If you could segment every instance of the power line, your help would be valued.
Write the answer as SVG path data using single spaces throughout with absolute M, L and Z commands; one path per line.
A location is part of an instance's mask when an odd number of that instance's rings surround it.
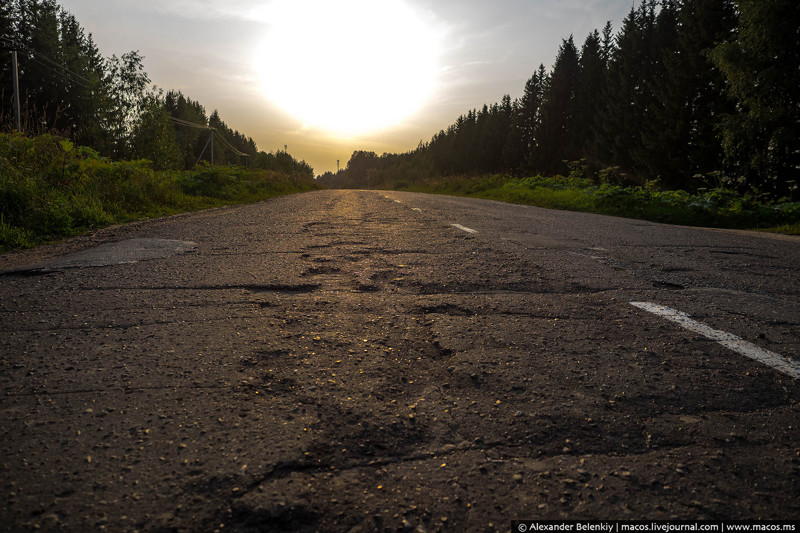
M 223 136 L 218 133 L 216 129 L 209 126 L 194 123 L 175 117 L 170 116 L 169 119 L 176 124 L 182 126 L 205 130 L 210 130 L 211 134 L 198 159 L 197 165 L 204 154 L 207 147 L 211 142 L 212 150 L 212 165 L 213 163 L 213 139 L 216 138 L 227 148 L 236 155 L 243 157 L 251 157 L 249 154 L 242 152 L 233 147 Z
M 241 156 L 250 157 L 250 154 L 242 152 L 233 147 L 216 129 L 209 126 L 193 123 L 185 120 L 170 116 L 169 119 L 179 125 L 198 129 L 211 130 L 216 133 L 215 137 L 224 145 L 235 154 Z
M 15 43 L 13 40 L 6 38 L 2 38 L 7 44 L 24 53 L 30 57 L 31 56 L 36 55 L 38 59 L 31 57 L 31 59 L 35 60 L 41 64 L 41 59 L 42 60 L 48 63 L 53 67 L 60 69 L 64 71 L 63 75 L 70 76 L 77 80 L 81 81 L 88 84 L 92 84 L 93 82 L 87 78 L 73 71 L 63 64 L 50 58 L 42 52 L 31 48 L 25 45 Z
M 32 61 L 56 75 L 66 79 L 86 89 L 90 90 L 94 89 L 94 83 L 87 78 L 73 71 L 64 65 L 50 58 L 41 52 L 30 48 L 24 45 L 20 45 L 8 38 L 0 38 L 4 44 L 4 48 L 21 52 L 27 56 Z
M 232 151 L 237 155 L 242 156 L 249 157 L 249 154 L 244 153 L 234 148 L 225 138 L 221 136 L 217 136 L 222 143 L 224 145 Z
M 73 79 L 81 81 L 88 84 L 92 84 L 93 82 L 85 77 L 71 70 L 63 64 L 53 60 L 48 57 L 39 51 L 30 49 L 26 47 L 23 47 L 23 51 L 27 52 L 29 55 L 34 54 L 52 65 L 57 68 L 62 69 L 66 75 L 71 76 Z
M 0 37 L 4 47 L 14 51 L 21 51 L 27 55 L 29 59 L 52 73 L 67 79 L 76 84 L 86 89 L 92 90 L 94 86 L 93 82 L 85 77 L 73 71 L 61 63 L 54 60 L 37 50 L 34 50 L 26 46 L 17 44 L 11 39 L 4 37 Z M 207 125 L 198 124 L 174 117 L 169 117 L 170 120 L 176 124 L 197 129 L 210 130 L 216 134 L 216 130 Z M 216 136 L 222 144 L 236 155 L 244 157 L 250 157 L 250 154 L 242 152 L 233 147 L 223 136 L 217 134 Z
M 205 130 L 211 129 L 210 126 L 193 123 L 185 120 L 170 116 L 169 119 L 179 125 Z
M 38 64 L 42 67 L 57 75 L 67 79 L 73 83 L 84 88 L 88 90 L 92 90 L 95 88 L 88 84 L 81 81 L 81 79 L 85 80 L 85 78 L 78 79 L 71 76 L 67 74 L 60 72 L 55 68 L 50 66 L 34 57 L 28 56 L 30 60 Z

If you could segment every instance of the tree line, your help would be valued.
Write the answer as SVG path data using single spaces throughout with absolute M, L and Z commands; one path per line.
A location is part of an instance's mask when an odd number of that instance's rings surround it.
M 522 97 L 513 100 L 507 95 L 498 103 L 471 110 L 411 152 L 378 156 L 374 152 L 356 151 L 343 171 L 319 177 L 331 187 L 402 186 L 446 176 L 503 173 L 515 175 L 553 175 L 576 171 L 601 179 L 643 183 L 657 178 L 664 187 L 690 189 L 717 185 L 784 196 L 796 191 L 800 172 L 800 20 L 800 2 L 793 0 L 645 0 L 631 10 L 615 35 L 609 22 L 601 31 L 592 31 L 578 48 L 572 36 L 562 41 L 551 71 L 540 65 L 525 85 Z
M 55 133 L 69 138 L 77 144 L 91 147 L 104 156 L 116 160 L 149 159 L 156 169 L 190 169 L 200 160 L 210 160 L 210 150 L 206 148 L 213 128 L 215 139 L 214 164 L 243 165 L 313 178 L 313 169 L 303 161 L 297 161 L 285 152 L 270 153 L 259 151 L 253 139 L 229 127 L 215 110 L 208 116 L 205 107 L 178 91 L 164 91 L 153 86 L 143 66 L 143 57 L 137 50 L 105 59 L 90 35 L 86 33 L 74 16 L 65 10 L 54 0 L 6 0 L 0 3 L 0 103 L 0 127 L 8 132 L 15 128 L 10 49 L 18 50 L 18 68 L 22 114 L 22 129 L 27 134 Z

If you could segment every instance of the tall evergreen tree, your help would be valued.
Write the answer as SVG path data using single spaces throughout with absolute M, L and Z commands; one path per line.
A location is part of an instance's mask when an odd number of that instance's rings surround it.
M 165 107 L 171 117 L 196 126 L 174 124 L 175 138 L 179 148 L 183 167 L 190 170 L 200 156 L 209 134 L 200 128 L 208 124 L 205 108 L 199 103 L 188 98 L 179 91 L 169 91 L 165 97 Z
M 578 77 L 576 82 L 574 102 L 572 107 L 575 119 L 571 124 L 571 142 L 576 154 L 598 166 L 601 157 L 599 145 L 597 138 L 597 132 L 600 128 L 602 101 L 606 79 L 606 63 L 599 33 L 595 30 L 587 36 L 580 53 Z
M 515 105 L 506 147 L 506 155 L 509 168 L 525 171 L 532 167 L 537 149 L 536 136 L 541 120 L 541 110 L 545 91 L 549 78 L 544 65 L 540 64 L 537 70 L 526 83 L 523 95 Z
M 8 1 L 0 2 L 0 47 L 4 48 L 9 46 L 15 37 L 15 30 L 13 22 L 14 18 L 14 6 L 12 2 Z M 6 50 L 3 51 L 5 54 Z
M 94 144 L 105 137 L 100 130 L 107 121 L 104 115 L 108 110 L 106 95 L 105 65 L 90 37 L 86 35 L 74 17 L 65 11 L 53 0 L 18 0 L 14 2 L 3 2 L 0 8 L 0 36 L 8 46 L 12 40 L 18 50 L 20 92 L 23 111 L 23 125 L 31 133 L 54 130 L 67 135 L 84 144 Z M 5 95 L 0 103 L 3 115 L 11 111 L 11 87 L 10 64 L 7 53 L 0 60 L 0 68 L 4 72 L 2 94 Z
M 669 18 L 660 16 L 662 34 L 670 31 L 667 25 L 673 25 L 676 33 L 670 43 L 662 43 L 659 50 L 664 67 L 663 76 L 654 83 L 654 90 L 660 104 L 654 111 L 654 120 L 650 123 L 648 131 L 652 147 L 651 158 L 668 186 L 685 187 L 690 177 L 697 174 L 704 175 L 721 169 L 722 153 L 718 127 L 722 114 L 733 110 L 724 94 L 724 77 L 708 58 L 708 51 L 732 32 L 735 24 L 734 7 L 731 0 L 684 0 L 680 6 L 670 1 L 662 11 L 670 14 Z
M 647 179 L 657 178 L 676 179 L 674 149 L 664 138 L 680 136 L 679 119 L 675 113 L 665 111 L 681 99 L 675 90 L 667 65 L 671 58 L 683 62 L 685 58 L 676 59 L 680 52 L 677 48 L 678 18 L 678 0 L 662 0 L 660 9 L 655 17 L 651 18 L 649 13 L 641 19 L 650 26 L 642 29 L 644 38 L 641 44 L 643 48 L 642 59 L 646 74 L 638 99 L 638 111 L 643 119 L 641 123 L 640 142 L 630 147 L 634 166 L 640 175 Z
M 728 166 L 747 184 L 779 194 L 787 194 L 800 180 L 800 62 L 800 4 L 795 0 L 737 0 L 739 18 L 738 30 L 734 37 L 718 45 L 710 55 L 726 77 L 728 90 L 737 105 L 736 112 L 727 115 L 723 121 L 723 146 Z
M 36 117 L 36 131 L 44 129 L 61 129 L 60 117 L 66 109 L 66 96 L 62 88 L 66 78 L 58 66 L 62 60 L 59 48 L 58 6 L 54 0 L 19 0 L 16 44 L 36 53 L 19 54 L 19 74 L 23 99 L 23 106 Z
M 651 112 L 657 105 L 653 98 L 651 87 L 653 76 L 653 66 L 657 59 L 652 54 L 652 46 L 655 24 L 655 0 L 645 0 L 637 9 L 633 9 L 623 21 L 622 26 L 616 37 L 616 42 L 609 64 L 605 103 L 602 120 L 604 126 L 602 135 L 604 153 L 608 154 L 611 163 L 639 175 L 646 174 L 641 167 L 645 150 L 642 144 L 642 135 Z
M 490 120 L 486 134 L 488 138 L 487 144 L 489 152 L 488 162 L 483 172 L 495 172 L 501 170 L 505 171 L 510 168 L 506 163 L 503 152 L 510 132 L 513 112 L 513 104 L 510 95 L 506 94 L 502 98 L 500 103 L 492 106 Z
M 107 124 L 108 115 L 111 111 L 108 95 L 108 86 L 105 79 L 104 60 L 90 35 L 86 35 L 74 16 L 62 10 L 60 16 L 62 59 L 66 68 L 70 73 L 63 88 L 66 95 L 68 130 L 78 144 L 101 147 L 105 137 L 104 128 Z
M 611 21 L 607 21 L 602 31 L 601 52 L 601 57 L 606 67 L 608 67 L 615 45 L 613 34 L 613 29 Z
M 223 135 L 223 132 L 228 128 L 222 120 L 219 112 L 215 109 L 209 117 L 209 127 L 214 130 L 214 137 L 216 140 L 213 148 L 214 150 L 214 163 L 223 165 L 231 162 L 231 155 L 218 139 L 218 136 Z
M 541 172 L 554 174 L 562 169 L 563 161 L 577 158 L 578 153 L 572 142 L 570 130 L 574 116 L 573 106 L 579 71 L 578 52 L 571 35 L 568 39 L 562 41 L 546 91 L 541 111 L 541 121 L 536 135 L 538 146 L 536 153 L 536 168 Z
M 5 121 L 4 115 L 12 116 L 12 107 L 13 89 L 11 71 L 11 61 L 9 52 L 16 35 L 13 20 L 14 10 L 11 2 L 0 1 L 0 54 L 2 54 L 0 61 L 0 120 Z

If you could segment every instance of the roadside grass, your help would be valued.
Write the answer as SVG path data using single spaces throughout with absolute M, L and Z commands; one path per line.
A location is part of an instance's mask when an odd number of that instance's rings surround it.
M 31 138 L 18 134 L 0 134 L 0 251 L 30 247 L 64 237 L 80 234 L 107 225 L 222 206 L 255 202 L 280 195 L 310 190 L 318 188 L 312 179 L 296 177 L 272 171 L 225 167 L 200 166 L 190 171 L 155 171 L 148 160 L 111 162 L 90 148 L 75 146 L 68 140 L 48 135 Z
M 768 228 L 759 229 L 759 231 L 769 232 L 774 233 L 778 233 L 790 235 L 800 235 L 800 222 L 796 223 L 790 224 Z
M 654 182 L 642 186 L 624 186 L 607 183 L 599 184 L 587 178 L 558 176 L 548 178 L 539 176 L 524 178 L 512 178 L 496 175 L 482 178 L 453 177 L 401 188 L 410 191 L 481 198 L 554 209 L 587 212 L 680 225 L 755 230 L 800 235 L 800 203 L 784 200 L 770 203 L 755 195 L 742 195 L 736 192 L 720 188 L 701 190 L 694 194 L 681 190 L 659 190 Z

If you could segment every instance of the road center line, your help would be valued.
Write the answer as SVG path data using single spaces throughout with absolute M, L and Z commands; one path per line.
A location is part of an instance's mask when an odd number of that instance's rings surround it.
M 765 350 L 730 333 L 714 329 L 704 324 L 691 319 L 689 315 L 671 308 L 648 302 L 630 302 L 631 305 L 676 323 L 688 330 L 706 337 L 717 342 L 723 346 L 740 354 L 760 362 L 794 378 L 800 378 L 800 362 L 773 352 Z
M 475 234 L 479 233 L 478 231 L 461 225 L 459 224 L 452 224 L 450 225 L 454 227 L 468 233 Z

